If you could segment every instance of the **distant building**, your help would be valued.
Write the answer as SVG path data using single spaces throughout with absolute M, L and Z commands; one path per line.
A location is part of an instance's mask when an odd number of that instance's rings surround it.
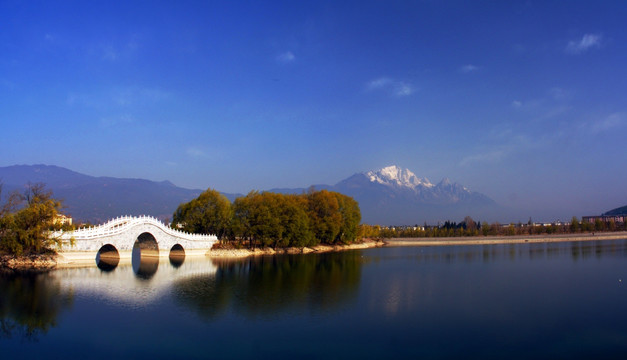
M 55 225 L 56 224 L 67 225 L 72 225 L 72 218 L 63 214 L 57 214 L 54 220 Z
M 612 220 L 617 224 L 621 223 L 625 223 L 627 220 L 627 214 L 623 214 L 625 215 L 611 215 L 589 216 L 583 216 L 582 218 L 582 222 L 585 223 L 589 223 L 593 224 L 598 220 L 602 221 L 603 222 L 611 222 Z

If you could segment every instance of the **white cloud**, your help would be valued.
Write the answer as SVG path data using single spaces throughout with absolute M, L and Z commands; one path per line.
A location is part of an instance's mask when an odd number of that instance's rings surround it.
M 366 91 L 375 91 L 377 90 L 384 91 L 394 96 L 401 97 L 407 96 L 411 95 L 414 91 L 413 86 L 407 82 L 395 80 L 387 77 L 382 77 L 369 81 L 366 85 Z
M 509 161 L 514 155 L 524 153 L 545 147 L 551 138 L 540 137 L 536 136 L 531 137 L 514 129 L 507 127 L 498 127 L 490 131 L 488 143 L 481 144 L 480 148 L 472 154 L 465 156 L 459 163 L 460 166 L 471 166 L 477 164 L 497 164 L 505 161 Z
M 136 119 L 132 115 L 128 114 L 123 114 L 118 116 L 106 117 L 100 119 L 100 126 L 103 128 L 107 128 L 125 125 L 131 124 L 136 122 Z
M 276 58 L 277 61 L 285 64 L 290 63 L 295 61 L 295 55 L 290 51 L 286 51 L 286 52 L 279 54 Z
M 621 113 L 613 113 L 605 118 L 596 122 L 592 123 L 590 127 L 592 131 L 596 133 L 608 131 L 622 126 L 625 124 L 625 118 L 626 120 L 625 114 Z
M 390 78 L 382 77 L 381 78 L 375 79 L 370 81 L 367 85 L 367 89 L 369 90 L 373 90 L 377 89 L 382 88 L 392 83 L 392 81 Z
M 110 62 L 127 61 L 135 58 L 141 46 L 141 36 L 138 34 L 132 34 L 128 36 L 128 40 L 124 42 L 121 41 L 117 42 L 110 42 L 94 44 L 90 47 L 90 53 L 96 56 L 100 56 L 101 60 Z
M 547 90 L 545 94 L 541 97 L 522 100 L 520 99 L 514 99 L 511 103 L 511 107 L 516 110 L 523 112 L 529 117 L 526 121 L 533 122 L 544 121 L 561 117 L 573 109 L 572 100 L 572 92 L 568 89 L 558 87 L 554 87 Z
M 570 91 L 567 90 L 562 88 L 556 87 L 554 87 L 549 90 L 550 97 L 551 96 L 554 100 L 558 101 L 567 100 L 570 98 Z
M 73 92 L 68 94 L 66 101 L 66 103 L 70 106 L 96 107 L 98 105 L 98 101 L 94 97 L 94 96 L 90 94 L 76 93 Z
M 212 161 L 224 158 L 224 154 L 221 150 L 201 145 L 189 145 L 185 150 L 186 154 L 190 157 L 195 159 Z
M 107 45 L 102 47 L 103 57 L 103 59 L 109 61 L 114 62 L 119 59 L 119 54 L 117 50 L 112 46 L 111 45 Z
M 465 73 L 470 73 L 479 70 L 479 67 L 476 66 L 471 64 L 466 64 L 468 65 L 461 66 L 459 69 L 460 72 Z
M 116 91 L 112 94 L 112 99 L 114 103 L 120 106 L 155 104 L 166 100 L 170 98 L 171 94 L 158 88 L 140 88 L 130 87 L 128 88 L 123 88 Z
M 460 163 L 461 166 L 469 166 L 478 163 L 498 163 L 507 155 L 507 151 L 503 149 L 492 151 L 484 153 L 476 154 L 468 156 L 462 159 Z
M 153 106 L 169 99 L 173 96 L 169 92 L 156 88 L 126 87 L 114 88 L 98 93 L 85 94 L 83 93 L 69 93 L 65 102 L 71 106 L 81 106 L 95 108 L 109 108 L 113 107 L 122 108 L 126 108 L 134 106 Z
M 201 149 L 196 147 L 190 147 L 188 148 L 187 148 L 186 152 L 190 157 L 199 158 L 205 158 L 209 156 Z
M 395 89 L 394 92 L 396 96 L 407 96 L 411 95 L 414 91 L 413 87 L 412 86 L 408 84 L 403 82 L 400 82 L 395 85 Z
M 573 54 L 578 54 L 589 50 L 593 48 L 600 48 L 602 41 L 602 36 L 597 34 L 585 34 L 581 40 L 575 41 L 570 41 L 566 48 L 566 52 Z

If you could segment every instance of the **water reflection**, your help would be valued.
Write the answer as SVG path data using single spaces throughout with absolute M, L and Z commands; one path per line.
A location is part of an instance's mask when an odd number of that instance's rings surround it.
M 133 269 L 138 279 L 148 280 L 152 278 L 157 272 L 159 265 L 159 250 L 156 241 L 152 235 L 148 233 L 143 233 L 138 238 L 133 247 L 131 256 Z
M 278 313 L 300 312 L 321 309 L 328 309 L 341 307 L 356 299 L 361 277 L 361 256 L 359 252 L 347 252 L 339 254 L 330 254 L 263 257 L 250 258 L 240 261 L 228 261 L 214 262 L 218 267 L 215 275 L 190 278 L 176 283 L 173 292 L 177 300 L 206 318 L 212 318 L 228 310 L 249 316 L 274 316 Z
M 182 246 L 178 244 L 175 244 L 170 251 L 169 256 L 170 264 L 176 268 L 180 267 L 183 263 L 185 259 L 185 252 Z
M 66 291 L 61 287 L 58 281 L 54 281 L 47 273 L 0 271 L 0 338 L 22 337 L 31 340 L 37 340 L 39 336 L 45 334 L 57 324 L 57 317 L 65 310 L 71 307 L 73 300 L 73 292 Z
M 114 270 L 118 266 L 119 262 L 119 258 L 117 259 L 109 259 L 97 258 L 97 267 L 101 270 L 105 272 L 110 272 Z
M 135 274 L 138 279 L 146 280 L 150 280 L 156 273 L 158 269 L 160 260 L 159 257 L 146 257 L 136 256 L 134 251 L 132 257 L 132 264 L 133 270 Z
M 139 260 L 120 264 L 112 270 L 102 270 L 100 266 L 71 269 L 61 269 L 51 272 L 51 276 L 58 280 L 61 287 L 70 291 L 95 297 L 116 303 L 141 307 L 158 300 L 169 292 L 174 283 L 183 279 L 202 275 L 211 276 L 215 273 L 216 268 L 208 259 L 203 257 L 181 261 L 176 267 L 170 264 L 171 260 L 167 258 L 151 257 L 142 257 Z
M 394 277 L 389 269 L 383 269 L 372 276 L 367 286 L 370 312 L 392 316 L 402 316 L 410 312 L 419 312 L 421 308 L 446 308 L 450 311 L 461 311 L 460 317 L 481 313 L 486 319 L 491 318 L 495 321 L 501 321 L 509 316 L 508 312 L 520 310 L 557 300 L 557 291 L 572 286 L 578 286 L 579 280 L 602 274 L 582 271 L 585 267 L 574 267 L 578 262 L 585 262 L 585 266 L 591 266 L 589 260 L 603 259 L 605 264 L 610 264 L 612 258 L 624 259 L 627 255 L 627 240 L 599 241 L 458 246 L 399 248 L 385 248 L 368 256 L 368 262 L 381 267 L 394 264 L 404 271 L 394 271 Z M 624 272 L 616 269 L 614 277 L 605 278 L 604 286 L 621 286 Z M 485 308 L 485 298 L 490 298 L 489 308 Z M 552 282 L 561 271 L 559 282 Z M 563 304 L 569 303 L 568 298 L 563 298 Z M 572 267 L 572 271 L 563 271 Z M 459 304 L 459 299 L 465 299 Z M 520 289 L 527 288 L 526 292 Z
M 569 256 L 574 260 L 605 256 L 627 256 L 627 248 L 623 241 L 604 241 L 561 242 L 549 243 L 507 244 L 485 245 L 466 245 L 431 247 L 414 247 L 419 251 L 402 251 L 399 256 L 403 257 L 412 256 L 416 261 L 452 263 L 473 263 L 479 261 L 486 263 L 500 261 L 541 260 Z M 372 258 L 372 261 L 381 261 L 388 254 Z
M 105 244 L 105 245 L 101 247 L 96 256 L 96 263 L 99 268 L 104 271 L 112 271 L 119 264 L 120 260 L 120 256 L 118 251 L 113 245 L 109 244 Z
M 597 242 L 476 246 L 378 248 L 352 252 L 252 258 L 239 261 L 215 261 L 204 257 L 177 259 L 162 257 L 157 265 L 139 265 L 135 271 L 130 260 L 123 258 L 114 269 L 104 271 L 97 267 L 58 270 L 43 274 L 0 274 L 0 353 L 7 358 L 75 357 L 112 359 L 129 355 L 144 358 L 204 357 L 209 353 L 218 358 L 322 357 L 397 358 L 623 358 L 627 350 L 627 328 L 626 275 L 627 240 Z M 20 337 L 38 337 L 45 340 L 23 346 Z

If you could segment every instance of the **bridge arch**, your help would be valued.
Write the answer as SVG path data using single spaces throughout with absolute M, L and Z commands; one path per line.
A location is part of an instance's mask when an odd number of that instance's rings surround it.
M 149 216 L 125 216 L 113 219 L 104 224 L 93 227 L 79 229 L 70 232 L 62 233 L 63 245 L 59 252 L 70 260 L 75 253 L 76 258 L 82 258 L 83 254 L 91 252 L 98 258 L 103 258 L 98 255 L 101 249 L 110 250 L 109 245 L 117 250 L 120 257 L 124 259 L 132 258 L 133 249 L 137 244 L 143 257 L 179 255 L 205 255 L 217 241 L 216 235 L 195 234 L 187 233 L 167 226 L 157 219 Z
M 159 256 L 159 246 L 157 241 L 154 235 L 149 232 L 142 232 L 137 238 L 133 245 L 133 252 L 136 248 L 140 252 L 141 256 Z
M 183 247 L 179 244 L 177 243 L 170 249 L 169 256 L 170 263 L 175 267 L 180 267 L 183 263 L 185 259 L 185 251 Z
M 114 245 L 110 244 L 104 244 L 98 251 L 96 255 L 96 263 L 98 267 L 102 270 L 106 271 L 110 271 L 116 268 L 120 260 L 120 256 L 119 252 Z

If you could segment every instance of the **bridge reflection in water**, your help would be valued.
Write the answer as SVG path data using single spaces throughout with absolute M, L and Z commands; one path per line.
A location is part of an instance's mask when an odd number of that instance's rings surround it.
M 85 267 L 60 269 L 50 273 L 51 277 L 58 281 L 63 291 L 85 294 L 118 303 L 135 304 L 144 304 L 157 300 L 171 289 L 174 284 L 183 279 L 199 276 L 214 276 L 218 268 L 205 257 L 186 257 L 180 253 L 171 255 L 169 258 L 145 255 L 138 247 L 133 253 L 132 259 L 128 259 L 111 256 L 100 256 L 97 267 Z

